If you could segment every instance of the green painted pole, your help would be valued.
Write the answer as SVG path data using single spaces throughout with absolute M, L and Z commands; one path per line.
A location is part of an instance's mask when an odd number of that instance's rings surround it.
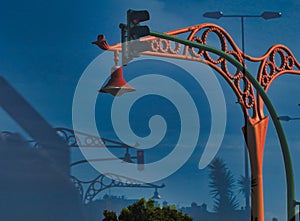
M 211 52 L 220 56 L 224 58 L 240 70 L 244 72 L 247 77 L 263 100 L 274 124 L 280 143 L 284 161 L 286 179 L 287 191 L 287 215 L 288 221 L 295 221 L 295 203 L 294 176 L 292 162 L 290 153 L 286 137 L 282 126 L 279 120 L 275 109 L 270 100 L 268 96 L 254 76 L 237 60 L 232 56 L 216 48 L 206 45 L 172 36 L 166 34 L 153 31 L 150 31 L 150 35 L 153 36 L 180 43 L 188 46 L 193 47 Z

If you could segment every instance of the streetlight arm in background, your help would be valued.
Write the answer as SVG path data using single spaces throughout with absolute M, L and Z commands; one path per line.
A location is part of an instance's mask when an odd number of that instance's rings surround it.
M 260 15 L 224 15 L 222 11 L 216 11 L 214 12 L 207 12 L 203 14 L 203 16 L 209 18 L 218 19 L 222 17 L 232 17 L 230 18 L 237 17 L 239 18 L 244 17 L 260 17 L 267 20 L 270 19 L 278 18 L 282 16 L 282 13 L 280 12 L 276 12 L 266 11 L 264 12 Z
M 299 117 L 293 118 L 295 117 L 285 116 L 279 116 L 278 119 L 282 121 L 298 120 L 300 120 L 300 118 Z

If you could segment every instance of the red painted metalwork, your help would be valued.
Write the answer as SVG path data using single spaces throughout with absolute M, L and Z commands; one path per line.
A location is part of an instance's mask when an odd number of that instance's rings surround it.
M 292 53 L 287 47 L 283 45 L 278 44 L 273 46 L 269 49 L 265 55 L 259 58 L 260 66 L 258 72 L 257 79 L 260 83 L 266 92 L 274 80 L 280 76 L 284 74 L 294 74 L 299 75 L 300 63 L 296 59 Z M 258 97 L 257 101 L 260 117 L 263 117 L 263 103 L 262 98 Z
M 94 44 L 95 44 L 99 47 L 104 50 L 108 50 L 110 46 L 108 45 L 103 34 L 99 34 L 101 35 L 98 35 L 97 40 L 91 43 Z
M 268 123 L 268 117 L 264 117 L 263 108 L 264 104 L 259 94 L 255 92 L 252 85 L 243 72 L 232 66 L 227 62 L 225 58 L 219 57 L 215 58 L 210 52 L 193 48 L 163 39 L 152 37 L 144 37 L 139 41 L 149 42 L 149 49 L 140 52 L 140 54 L 165 57 L 202 62 L 208 65 L 217 71 L 228 83 L 236 95 L 244 114 L 245 124 L 243 131 L 250 157 L 251 171 L 252 180 L 256 184 L 252 185 L 251 198 L 251 212 L 252 220 L 264 221 L 263 181 L 262 173 L 264 148 Z M 257 80 L 266 92 L 273 81 L 282 74 L 295 74 L 300 75 L 300 64 L 295 58 L 291 51 L 286 46 L 280 45 L 275 45 L 268 50 L 266 54 L 258 58 L 252 57 L 244 53 L 235 43 L 229 34 L 222 28 L 214 24 L 207 23 L 167 32 L 165 33 L 169 35 L 182 35 L 186 34 L 188 40 L 197 42 L 203 44 L 208 44 L 210 36 L 216 36 L 219 42 L 219 49 L 226 53 L 231 55 L 246 67 L 246 61 L 254 62 L 258 63 Z M 103 36 L 100 40 L 99 47 L 117 53 L 122 51 L 121 43 L 109 46 Z
M 119 66 L 114 66 L 112 69 L 111 73 L 111 77 L 107 84 L 99 90 L 99 92 L 108 93 L 114 96 L 120 96 L 125 93 L 134 91 L 136 90 L 132 87 L 124 80 L 122 72 L 122 68 Z
M 167 32 L 165 34 L 176 35 L 188 34 L 187 40 L 189 40 L 198 42 L 202 44 L 207 44 L 210 36 L 215 35 L 219 41 L 221 50 L 233 56 L 246 67 L 245 60 L 260 63 L 257 78 L 266 91 L 271 83 L 279 76 L 283 74 L 300 74 L 300 64 L 288 48 L 282 45 L 275 45 L 269 49 L 267 53 L 261 57 L 255 58 L 243 53 L 235 43 L 230 35 L 221 27 L 210 23 L 206 23 Z M 197 61 L 208 64 L 223 76 L 235 93 L 242 108 L 246 118 L 249 118 L 258 120 L 264 118 L 262 101 L 257 94 L 255 96 L 253 88 L 249 81 L 242 72 L 235 69 L 235 71 L 231 71 L 228 64 L 224 58 L 214 58 L 206 51 L 196 50 L 187 46 L 181 45 L 177 43 L 172 44 L 170 41 L 163 39 L 152 37 L 145 37 L 140 39 L 143 41 L 150 41 L 150 49 L 140 53 L 147 55 L 167 57 L 180 59 Z M 102 49 L 121 52 L 122 50 L 121 43 L 110 46 L 107 43 L 103 35 L 98 35 L 98 46 Z M 278 66 L 275 57 L 279 55 L 281 60 Z M 250 109 L 252 113 L 249 112 Z

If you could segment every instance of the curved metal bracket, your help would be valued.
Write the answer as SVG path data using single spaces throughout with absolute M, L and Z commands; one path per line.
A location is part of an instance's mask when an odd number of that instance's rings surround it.
M 110 148 L 135 148 L 140 145 L 136 144 L 135 146 L 130 146 L 124 143 L 112 140 L 111 139 L 101 138 L 98 136 L 92 135 L 87 133 L 71 130 L 73 129 L 63 128 L 58 127 L 60 128 L 55 128 L 58 134 L 65 140 L 69 147 L 89 147 Z
M 89 181 L 82 181 L 73 176 L 72 175 L 71 180 L 75 185 L 75 186 L 79 191 L 81 194 L 83 198 L 83 203 L 87 204 L 93 200 L 99 193 L 109 188 L 119 187 L 134 188 L 150 188 L 155 189 L 160 188 L 164 188 L 165 186 L 164 184 L 160 185 L 156 185 L 151 183 L 144 183 L 144 182 L 129 178 L 129 177 L 119 175 L 111 173 L 104 173 L 106 174 L 101 174 L 94 179 Z M 88 185 L 88 186 L 84 195 L 83 191 L 83 187 L 84 185 Z
M 267 95 L 266 92 L 272 81 L 281 75 L 288 73 L 300 75 L 300 68 L 299 63 L 287 47 L 280 45 L 274 45 L 263 57 L 255 58 L 247 55 L 239 49 L 225 30 L 218 26 L 213 24 L 203 24 L 173 31 L 165 34 L 151 31 L 150 34 L 158 38 L 150 37 L 141 39 L 141 41 L 150 41 L 150 49 L 139 53 L 144 55 L 160 56 L 180 59 L 198 61 L 207 64 L 216 70 L 229 84 L 235 93 L 244 113 L 245 121 L 245 125 L 250 128 L 264 121 L 263 104 L 268 109 L 277 132 L 281 147 L 285 167 L 287 187 L 287 208 L 288 220 L 292 220 L 295 213 L 294 197 L 294 182 L 292 162 L 286 138 L 275 109 Z M 255 218 L 260 217 L 263 221 L 263 190 L 261 181 L 258 190 L 255 194 L 255 198 L 260 202 L 258 206 L 252 201 Z M 245 60 L 253 62 L 260 62 L 259 71 L 256 79 L 246 68 Z M 221 48 L 213 48 L 207 44 L 207 38 L 212 33 L 217 36 L 220 42 Z M 258 149 L 262 152 L 264 147 L 263 141 L 265 137 L 258 137 L 254 134 L 256 139 L 251 148 Z M 254 167 L 258 165 L 256 173 L 262 170 L 262 161 L 263 155 L 260 153 L 254 158 L 260 162 L 252 163 Z M 183 33 L 189 33 L 187 40 L 170 35 L 177 35 Z M 110 47 L 109 50 L 116 51 L 117 47 L 120 51 L 120 43 Z M 266 130 L 266 123 L 255 130 L 261 129 Z M 183 50 L 177 43 L 184 44 Z M 175 42 L 175 47 L 170 43 Z M 260 175 L 256 178 L 263 179 Z M 230 68 L 229 64 L 235 66 Z M 247 137 L 247 142 L 251 136 Z M 256 88 L 255 94 L 253 88 Z
M 141 51 L 140 54 L 154 56 L 168 57 L 172 58 L 197 61 L 207 64 L 218 72 L 228 83 L 233 90 L 237 97 L 238 102 L 241 106 L 245 117 L 256 121 L 262 120 L 264 117 L 262 101 L 258 93 L 254 93 L 253 86 L 249 80 L 242 71 L 233 66 L 223 57 L 217 57 L 205 50 L 201 50 L 164 39 L 153 37 L 145 37 L 140 39 L 140 42 L 148 42 L 149 47 Z M 232 38 L 224 29 L 217 25 L 209 23 L 205 23 L 167 32 L 165 34 L 173 36 L 186 34 L 188 40 L 207 45 L 211 37 L 217 37 L 220 50 L 232 56 L 246 68 L 245 61 L 256 62 L 260 62 L 257 78 L 258 82 L 263 86 L 266 91 L 273 80 L 279 76 L 286 73 L 295 74 L 300 74 L 300 65 L 288 48 L 282 45 L 276 45 L 270 48 L 264 56 L 256 58 L 243 53 L 235 43 Z M 109 46 L 102 34 L 101 41 L 105 41 L 105 45 L 108 45 L 107 50 L 118 52 L 122 52 L 121 43 Z M 275 57 L 279 57 L 281 61 L 276 61 Z
M 280 76 L 286 74 L 291 74 L 300 75 L 300 63 L 296 59 L 290 50 L 284 45 L 276 44 L 269 49 L 264 56 L 256 59 L 260 61 L 260 65 L 257 77 L 258 81 L 266 92 L 267 92 L 272 82 Z M 264 104 L 260 96 L 257 99 L 257 104 L 259 111 L 260 117 L 264 117 L 263 112 L 263 106 Z
M 135 148 L 139 146 L 137 142 L 134 146 L 130 146 L 124 143 L 117 141 L 109 139 L 103 138 L 83 132 L 75 131 L 71 129 L 59 127 L 58 128 L 54 128 L 58 134 L 59 135 L 61 136 L 66 143 L 68 147 L 80 147 L 78 146 L 85 148 L 85 147 L 106 148 L 117 148 L 130 149 Z M 28 140 L 27 142 L 31 143 L 33 147 L 39 148 L 42 147 L 41 145 L 34 140 Z

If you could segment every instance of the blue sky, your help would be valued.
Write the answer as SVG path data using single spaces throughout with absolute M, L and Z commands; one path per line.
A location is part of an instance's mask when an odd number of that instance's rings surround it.
M 263 55 L 271 45 L 279 43 L 286 45 L 294 54 L 296 58 L 300 59 L 300 46 L 298 42 L 300 16 L 298 12 L 300 5 L 298 0 L 278 1 L 216 1 L 143 1 L 131 0 L 126 2 L 113 0 L 109 1 L 98 1 L 94 0 L 80 1 L 55 0 L 51 1 L 28 0 L 3 2 L 0 11 L 0 26 L 1 30 L 0 39 L 0 73 L 54 126 L 72 127 L 72 102 L 75 89 L 78 82 L 86 67 L 103 51 L 91 44 L 96 38 L 98 34 L 103 33 L 110 44 L 120 42 L 119 23 L 125 22 L 126 9 L 145 9 L 150 12 L 151 18 L 147 23 L 151 29 L 162 32 L 202 23 L 211 22 L 219 25 L 229 32 L 238 46 L 241 45 L 240 20 L 232 18 L 225 18 L 218 20 L 203 18 L 202 13 L 209 11 L 221 11 L 225 14 L 245 14 L 258 15 L 265 11 L 282 11 L 282 18 L 267 21 L 259 18 L 245 19 L 245 49 L 247 54 L 256 57 Z M 164 198 L 171 203 L 183 205 L 188 205 L 192 202 L 202 203 L 206 201 L 211 209 L 212 201 L 208 195 L 207 180 L 207 170 L 198 170 L 198 163 L 203 150 L 199 147 L 184 166 L 170 177 L 157 183 L 165 183 L 167 187 L 160 191 Z M 285 214 L 285 185 L 283 164 L 279 146 L 272 123 L 270 123 L 266 142 L 264 164 L 264 175 L 266 219 L 270 220 L 274 215 L 283 221 Z M 235 96 L 224 80 L 218 77 L 225 95 L 227 111 L 227 123 L 226 132 L 222 146 L 218 155 L 224 159 L 237 178 L 243 173 L 243 143 L 241 129 L 243 125 L 243 118 L 240 108 L 235 103 Z M 273 83 L 268 93 L 280 115 L 300 116 L 300 107 L 295 106 L 300 102 L 298 95 L 300 79 L 298 76 L 283 76 Z M 150 132 L 145 125 L 150 115 L 168 113 L 166 117 L 167 121 L 174 124 L 169 136 L 165 141 L 164 146 L 175 141 L 170 138 L 176 133 L 176 112 L 170 104 L 161 105 L 162 109 L 155 109 L 153 105 L 148 106 L 152 98 L 148 97 L 136 104 L 136 111 L 139 121 L 133 121 L 132 129 L 142 136 Z M 300 199 L 300 193 L 297 187 L 300 183 L 300 178 L 297 174 L 300 164 L 298 158 L 300 150 L 299 134 L 300 124 L 296 121 L 283 123 L 289 143 L 295 169 L 296 195 Z M 200 113 L 202 131 L 199 139 L 198 146 L 203 146 L 207 140 L 210 117 L 208 105 L 205 95 L 201 89 L 191 91 Z M 109 122 L 109 114 L 108 109 L 112 101 L 112 97 L 104 97 L 97 104 L 97 112 L 96 117 L 103 126 L 98 130 L 108 138 L 116 138 Z M 180 76 L 182 72 L 173 66 L 163 65 L 159 68 L 151 70 L 157 72 L 166 72 L 171 69 L 187 87 L 193 84 L 192 80 Z M 20 130 L 8 118 L 5 114 L 1 112 L 1 130 Z M 139 197 L 133 189 L 128 191 L 113 189 L 110 193 L 132 197 Z M 124 75 L 132 71 L 134 74 L 126 76 L 127 80 L 137 76 L 138 64 L 124 68 Z M 255 66 L 249 65 L 250 72 L 255 73 Z M 146 196 L 151 193 L 142 191 Z M 109 69 L 102 72 L 109 74 Z M 80 174 L 81 168 L 76 173 Z

